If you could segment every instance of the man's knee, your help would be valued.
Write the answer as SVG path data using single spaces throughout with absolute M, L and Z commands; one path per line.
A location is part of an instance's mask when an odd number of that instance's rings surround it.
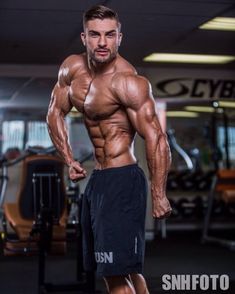
M 133 286 L 129 280 L 128 277 L 124 276 L 114 276 L 112 277 L 104 277 L 104 278 L 108 292 L 110 294 L 136 294 L 135 290 Z

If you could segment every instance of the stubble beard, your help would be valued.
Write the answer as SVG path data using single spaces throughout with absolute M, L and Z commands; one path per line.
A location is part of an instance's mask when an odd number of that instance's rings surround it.
M 110 52 L 112 51 L 108 50 L 109 53 L 108 56 L 101 57 L 97 57 L 96 54 L 96 50 L 95 50 L 89 54 L 90 56 L 91 61 L 94 61 L 95 63 L 102 64 L 107 64 L 111 62 L 112 60 L 116 58 L 118 51 L 117 53 L 117 49 L 115 52 Z

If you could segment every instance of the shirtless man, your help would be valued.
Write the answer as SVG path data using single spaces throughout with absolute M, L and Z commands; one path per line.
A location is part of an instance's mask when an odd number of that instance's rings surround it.
M 144 77 L 138 75 L 132 65 L 118 54 L 118 48 L 122 40 L 121 27 L 117 14 L 112 10 L 106 7 L 99 5 L 93 7 L 85 13 L 83 18 L 84 30 L 81 34 L 81 38 L 87 53 L 69 56 L 63 63 L 59 71 L 58 81 L 53 91 L 47 118 L 50 135 L 55 146 L 69 167 L 69 175 L 71 180 L 75 181 L 85 178 L 87 174 L 84 168 L 74 160 L 64 119 L 73 106 L 83 114 L 85 124 L 94 147 L 95 163 L 95 169 L 90 178 L 83 197 L 82 218 L 84 265 L 86 270 L 92 270 L 97 269 L 97 273 L 104 278 L 108 292 L 112 294 L 121 293 L 129 293 L 144 294 L 149 293 L 142 273 L 144 252 L 144 231 L 147 188 L 144 174 L 137 164 L 133 151 L 133 142 L 136 132 L 145 140 L 147 161 L 150 175 L 152 200 L 152 213 L 154 218 L 161 218 L 169 216 L 171 208 L 165 193 L 167 174 L 170 164 L 171 158 L 166 136 L 162 131 L 155 110 L 155 104 L 149 83 Z

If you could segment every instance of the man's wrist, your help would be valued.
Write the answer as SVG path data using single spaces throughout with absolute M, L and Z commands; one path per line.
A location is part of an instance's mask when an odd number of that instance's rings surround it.
M 75 159 L 68 158 L 70 159 L 65 159 L 65 161 L 68 167 L 69 167 L 73 164 L 74 160 Z
M 156 186 L 153 187 L 152 185 L 151 190 L 151 191 L 153 199 L 161 199 L 165 197 L 166 197 L 166 191 L 163 189 L 156 188 Z
M 163 194 L 159 194 L 155 195 L 157 194 L 153 195 L 152 196 L 153 200 L 157 201 L 155 200 L 161 200 L 165 198 L 166 198 L 166 194 L 165 193 Z

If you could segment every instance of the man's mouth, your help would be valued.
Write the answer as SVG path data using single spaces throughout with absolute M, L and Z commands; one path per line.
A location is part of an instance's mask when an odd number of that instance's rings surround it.
M 99 55 L 104 56 L 108 54 L 109 52 L 109 50 L 105 50 L 99 49 L 94 51 Z

